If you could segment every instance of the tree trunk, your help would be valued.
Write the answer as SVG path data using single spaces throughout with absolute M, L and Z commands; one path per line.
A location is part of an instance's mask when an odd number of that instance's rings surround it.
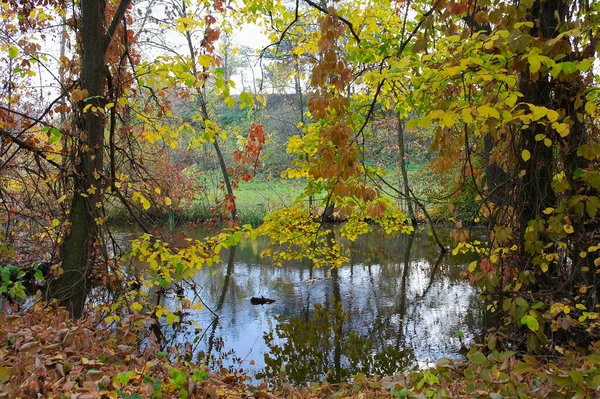
M 542 214 L 543 209 L 554 206 L 556 202 L 556 197 L 551 185 L 554 172 L 553 166 L 554 162 L 553 148 L 545 146 L 543 142 L 534 140 L 537 134 L 546 133 L 544 125 L 532 125 L 521 132 L 520 141 L 520 149 L 529 151 L 531 158 L 527 161 L 521 160 L 520 170 L 524 170 L 525 174 L 521 180 L 518 195 L 517 203 L 522 204 L 519 218 L 521 233 L 520 237 L 524 237 L 525 230 L 529 221 Z M 558 32 L 559 17 L 564 17 L 564 4 L 562 0 L 549 0 L 545 1 L 537 0 L 531 10 L 531 18 L 535 28 L 531 33 L 534 37 L 538 35 L 545 39 L 549 39 L 555 36 Z M 545 76 L 539 76 L 534 81 L 528 69 L 521 74 L 519 91 L 523 94 L 522 102 L 546 107 L 552 109 L 554 81 Z
M 82 315 L 87 294 L 89 273 L 92 265 L 91 253 L 98 234 L 95 219 L 102 210 L 96 205 L 102 201 L 102 188 L 100 184 L 103 162 L 104 128 L 105 122 L 103 113 L 95 111 L 91 107 L 84 112 L 83 108 L 89 104 L 100 109 L 104 108 L 105 82 L 105 68 L 103 47 L 105 38 L 104 18 L 105 14 L 104 2 L 96 0 L 82 0 L 80 4 L 81 10 L 81 48 L 83 52 L 82 58 L 81 87 L 88 92 L 88 100 L 81 104 L 80 136 L 78 143 L 78 156 L 73 179 L 74 192 L 70 217 L 71 228 L 62 245 L 62 268 L 64 272 L 51 283 L 50 294 L 69 310 L 74 318 Z
M 413 226 L 417 226 L 417 221 L 412 201 L 409 192 L 410 192 L 407 173 L 405 155 L 405 147 L 404 138 L 405 124 L 403 119 L 398 115 L 398 136 L 399 156 L 404 189 L 405 196 L 407 199 L 407 203 L 409 215 Z
M 231 203 L 231 206 L 228 205 L 232 222 L 237 220 L 237 208 L 232 186 L 229 177 L 226 164 L 218 143 L 218 137 L 215 135 L 212 143 L 216 153 L 227 193 L 226 202 Z M 186 30 L 184 34 L 186 39 L 192 65 L 192 71 L 196 79 L 201 80 L 202 78 L 200 75 L 195 59 L 196 59 L 196 53 L 194 49 L 192 37 L 190 31 Z M 195 92 L 200 103 L 202 117 L 205 121 L 210 119 L 204 93 L 202 87 L 197 87 Z M 182 16 L 185 16 L 186 10 L 185 1 L 182 5 Z

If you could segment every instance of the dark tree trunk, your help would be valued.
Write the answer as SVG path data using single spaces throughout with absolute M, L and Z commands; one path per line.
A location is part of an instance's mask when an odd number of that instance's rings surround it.
M 554 161 L 553 148 L 545 146 L 543 142 L 534 140 L 537 134 L 546 133 L 547 128 L 538 124 L 530 127 L 522 131 L 520 139 L 520 149 L 529 151 L 531 158 L 527 161 L 521 160 L 520 169 L 525 171 L 519 189 L 518 202 L 521 206 L 519 218 L 522 238 L 529 221 L 542 214 L 542 210 L 556 205 L 556 197 L 551 185 L 554 172 Z M 556 36 L 560 17 L 564 18 L 564 2 L 560 0 L 550 0 L 544 1 L 538 0 L 533 5 L 530 16 L 535 28 L 531 31 L 532 36 L 540 36 L 546 40 Z M 541 74 L 534 79 L 527 68 L 520 76 L 520 91 L 523 95 L 522 102 L 552 109 L 554 82 L 549 76 Z
M 102 174 L 105 118 L 104 114 L 91 107 L 104 108 L 105 72 L 104 51 L 105 29 L 104 23 L 105 13 L 104 1 L 96 0 L 82 0 L 80 4 L 81 12 L 81 40 L 82 58 L 81 87 L 88 91 L 88 100 L 81 104 L 80 131 L 77 146 L 78 154 L 73 181 L 74 191 L 70 216 L 71 228 L 62 245 L 62 268 L 64 272 L 51 283 L 50 291 L 53 298 L 58 299 L 62 305 L 66 306 L 74 317 L 81 317 L 88 289 L 88 279 L 91 266 L 92 253 L 97 237 L 97 227 L 95 221 L 101 211 L 97 204 L 102 201 L 100 178 Z M 83 110 L 87 104 L 93 105 L 84 112 Z

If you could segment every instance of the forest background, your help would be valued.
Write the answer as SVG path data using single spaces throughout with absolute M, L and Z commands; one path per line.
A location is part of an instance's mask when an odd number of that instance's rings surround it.
M 263 253 L 274 261 L 308 258 L 315 267 L 337 267 L 345 261 L 325 222 L 343 221 L 342 235 L 350 240 L 380 225 L 385 231 L 409 233 L 420 223 L 453 222 L 453 251 L 479 254 L 464 273 L 480 289 L 489 311 L 498 314 L 498 327 L 489 331 L 484 345 L 471 350 L 466 363 L 443 362 L 437 368 L 398 376 L 389 381 L 358 381 L 344 393 L 351 395 L 387 388 L 399 397 L 474 394 L 484 397 L 594 396 L 600 384 L 598 344 L 599 251 L 598 89 L 597 60 L 600 7 L 597 2 L 552 0 L 502 1 L 249 1 L 245 3 L 179 0 L 138 2 L 120 1 L 11 0 L 2 2 L 1 203 L 1 291 L 14 302 L 3 314 L 1 382 L 10 396 L 68 392 L 95 395 L 189 395 L 201 389 L 217 389 L 204 368 L 179 356 L 155 358 L 142 337 L 160 338 L 160 325 L 178 323 L 182 311 L 198 310 L 201 305 L 181 297 L 179 309 L 169 309 L 148 300 L 148 290 L 159 286 L 165 290 L 191 278 L 197 269 L 220 261 L 220 250 L 234 245 L 243 237 L 268 236 L 272 245 Z M 158 226 L 188 220 L 226 226 L 204 241 L 160 235 Z M 263 27 L 271 43 L 257 55 L 227 39 L 237 27 L 250 22 Z M 111 225 L 119 220 L 135 222 L 144 233 L 126 252 L 112 234 Z M 32 300 L 55 300 L 54 305 L 36 304 L 20 311 L 19 300 L 27 298 L 28 281 L 45 284 Z M 83 361 L 85 333 L 107 343 Z M 489 243 L 471 241 L 469 231 L 475 222 L 488 227 Z M 149 274 L 140 276 L 126 267 L 133 257 L 149 263 Z M 49 330 L 77 336 L 48 346 Z M 242 380 L 224 377 L 233 391 L 247 389 Z M 91 361 L 109 379 L 86 376 Z M 291 387 L 266 385 L 259 388 L 277 395 Z M 324 395 L 320 384 L 303 395 Z M 141 377 L 154 373 L 158 385 Z M 52 310 L 58 302 L 68 313 Z M 68 356 L 52 362 L 57 351 Z M 47 43 L 58 32 L 58 43 Z

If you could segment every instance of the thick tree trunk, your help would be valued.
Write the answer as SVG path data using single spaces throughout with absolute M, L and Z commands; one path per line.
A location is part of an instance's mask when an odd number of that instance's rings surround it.
M 80 4 L 81 10 L 81 48 L 83 49 L 81 79 L 81 87 L 88 91 L 87 101 L 82 104 L 81 129 L 78 145 L 78 156 L 73 181 L 74 191 L 70 218 L 71 226 L 70 231 L 65 238 L 62 249 L 62 268 L 64 272 L 51 283 L 50 292 L 53 297 L 59 300 L 62 305 L 66 306 L 74 317 L 81 317 L 88 289 L 88 281 L 91 264 L 91 252 L 97 237 L 97 230 L 95 219 L 102 208 L 97 206 L 101 201 L 102 188 L 100 184 L 103 162 L 104 129 L 105 123 L 104 114 L 99 111 L 94 112 L 94 107 L 102 110 L 105 92 L 105 66 L 103 49 L 105 37 L 104 19 L 105 15 L 104 1 L 94 0 L 82 0 Z M 89 109 L 82 111 L 88 103 L 92 105 Z
M 535 136 L 541 133 L 545 134 L 547 128 L 541 125 L 532 125 L 521 132 L 520 141 L 520 149 L 528 151 L 532 157 L 527 161 L 521 160 L 520 169 L 525 171 L 518 188 L 518 199 L 517 203 L 521 204 L 519 218 L 521 233 L 520 237 L 524 237 L 525 230 L 529 221 L 542 214 L 543 209 L 555 206 L 556 197 L 551 185 L 554 172 L 554 161 L 553 148 L 545 146 L 543 142 L 535 140 Z M 540 35 L 543 39 L 549 39 L 556 36 L 560 17 L 564 16 L 564 0 L 549 0 L 545 1 L 537 0 L 531 10 L 531 18 L 536 28 L 531 32 L 532 36 Z M 528 69 L 521 74 L 519 91 L 523 94 L 522 102 L 553 109 L 553 97 L 554 81 L 547 76 L 538 76 L 534 81 Z

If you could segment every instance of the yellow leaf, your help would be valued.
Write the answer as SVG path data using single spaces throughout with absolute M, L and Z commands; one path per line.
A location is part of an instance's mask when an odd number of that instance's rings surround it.
M 10 379 L 13 374 L 14 373 L 12 368 L 2 367 L 0 367 L 0 384 L 3 384 Z
M 454 113 L 450 113 L 448 112 L 444 114 L 442 121 L 442 126 L 448 127 L 452 127 L 455 124 Z
M 53 227 L 57 227 L 60 223 L 61 222 L 57 219 L 53 219 L 52 224 Z
M 138 302 L 134 302 L 131 307 L 136 311 L 141 311 L 143 308 L 143 306 Z
M 154 190 L 157 194 L 161 194 L 161 189 L 158 187 L 157 186 Z
M 517 99 L 517 97 L 515 94 L 511 93 L 505 100 L 505 102 L 509 107 L 513 107 L 516 103 Z
M 14 46 L 10 46 L 9 49 L 9 57 L 12 59 L 16 58 L 19 52 L 18 48 Z
M 169 325 L 170 324 L 178 323 L 180 320 L 179 316 L 175 315 L 176 314 L 168 313 L 166 317 L 166 321 Z
M 552 125 L 552 126 L 557 132 L 562 137 L 566 137 L 569 133 L 569 128 L 567 124 L 566 123 L 562 123 L 554 122 Z
M 544 107 L 540 107 L 532 105 L 529 105 L 531 111 L 533 115 L 533 120 L 538 120 L 547 115 L 548 109 Z
M 558 119 L 559 115 L 557 111 L 553 110 L 548 110 L 546 116 L 551 122 L 555 122 Z
M 558 314 L 563 311 L 564 306 L 562 303 L 558 302 L 555 302 L 551 307 L 550 311 L 553 316 Z
M 523 160 L 526 162 L 531 158 L 531 154 L 528 150 L 524 149 L 521 155 Z
M 170 206 L 172 203 L 171 199 L 169 197 L 165 197 L 164 200 L 166 206 Z
M 591 102 L 588 101 L 585 105 L 585 111 L 586 113 L 591 115 L 592 114 L 595 112 L 597 107 L 595 103 Z
M 572 234 L 574 231 L 573 226 L 571 225 L 566 224 L 562 226 L 564 230 L 567 234 Z
M 500 119 L 500 115 L 498 111 L 490 106 L 485 104 L 477 108 L 478 111 L 481 116 L 486 117 L 484 116 L 489 116 L 498 119 Z
M 205 68 L 208 68 L 213 60 L 214 60 L 213 57 L 205 55 L 201 55 L 199 56 L 198 57 L 198 63 Z
M 473 122 L 473 118 L 471 113 L 471 109 L 469 108 L 465 108 L 460 112 L 462 113 L 463 121 L 466 123 L 471 123 Z
M 58 204 L 62 203 L 67 197 L 66 195 L 62 195 L 57 201 Z
M 474 261 L 469 264 L 468 269 L 470 272 L 474 272 L 477 265 L 477 261 Z

